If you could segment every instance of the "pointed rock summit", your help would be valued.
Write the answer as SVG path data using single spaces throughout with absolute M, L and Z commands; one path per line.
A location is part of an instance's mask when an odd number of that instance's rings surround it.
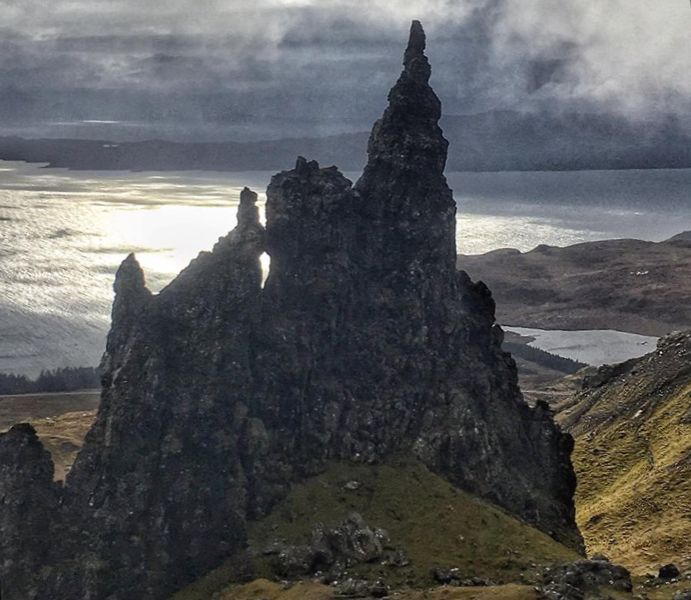
M 124 346 L 134 326 L 150 301 L 152 294 L 146 287 L 144 273 L 134 254 L 130 253 L 122 263 L 116 273 L 113 287 L 115 295 L 112 311 L 111 331 L 109 333 L 106 346 L 106 351 L 101 362 L 102 370 L 108 371 L 114 358 Z
M 255 192 L 242 190 L 236 229 L 195 260 L 160 294 L 150 295 L 133 255 L 119 268 L 99 413 L 64 487 L 54 491 L 47 481 L 50 462 L 29 434 L 31 453 L 19 451 L 15 434 L 0 439 L 11 467 L 0 469 L 1 583 L 3 599 L 163 600 L 227 560 L 244 563 L 247 523 L 270 513 L 295 483 L 322 472 L 332 459 L 377 464 L 399 454 L 412 455 L 451 484 L 494 503 L 578 550 L 583 544 L 573 519 L 575 479 L 570 461 L 572 438 L 561 433 L 544 407 L 530 408 L 521 397 L 514 360 L 501 350 L 502 331 L 494 322 L 494 305 L 488 288 L 455 269 L 455 203 L 443 173 L 448 145 L 439 126 L 441 104 L 429 84 L 430 71 L 421 24 L 413 22 L 402 74 L 390 93 L 388 106 L 371 133 L 366 170 L 355 186 L 336 169 L 299 157 L 294 169 L 275 175 L 267 189 L 266 229 L 259 223 Z M 30 537 L 17 536 L 22 520 L 51 533 L 39 549 Z M 265 251 L 271 256 L 271 270 L 263 287 L 259 257 Z M 24 475 L 34 469 L 41 472 L 34 485 Z M 32 492 L 46 501 L 25 503 Z
M 421 84 L 428 84 L 431 74 L 431 67 L 427 58 L 424 53 L 426 46 L 426 36 L 420 21 L 414 20 L 411 26 L 409 42 L 405 54 L 404 59 L 405 75 L 414 81 Z
M 382 117 L 374 126 L 368 146 L 368 162 L 356 187 L 362 198 L 362 215 L 367 234 L 362 236 L 363 249 L 372 268 L 381 272 L 383 277 L 395 276 L 406 271 L 435 271 L 449 283 L 455 278 L 456 242 L 456 205 L 444 175 L 448 144 L 438 123 L 441 116 L 441 103 L 429 84 L 429 64 L 424 54 L 425 36 L 419 21 L 412 24 L 410 41 L 404 57 L 404 70 L 389 95 L 389 104 Z
M 258 208 L 256 204 L 258 198 L 257 194 L 247 187 L 245 187 L 241 192 L 237 220 L 240 227 L 252 226 L 255 227 L 260 224 Z

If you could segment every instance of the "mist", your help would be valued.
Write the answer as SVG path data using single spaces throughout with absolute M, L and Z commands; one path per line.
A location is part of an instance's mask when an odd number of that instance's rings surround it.
M 435 85 L 448 114 L 470 114 L 498 110 L 610 113 L 640 121 L 675 118 L 685 124 L 691 111 L 691 50 L 687 41 L 691 27 L 691 8 L 686 0 L 669 0 L 655 4 L 642 0 L 613 0 L 604 4 L 581 0 L 556 5 L 549 0 L 478 0 L 462 2 L 431 0 L 414 3 L 375 0 L 366 7 L 353 0 L 258 0 L 253 3 L 213 0 L 145 4 L 129 0 L 107 2 L 16 0 L 0 2 L 0 127 L 3 133 L 32 136 L 101 137 L 124 140 L 157 136 L 170 139 L 235 139 L 239 141 L 332 134 L 367 129 L 382 109 L 382 101 L 400 64 L 402 48 L 411 18 L 420 18 L 427 28 Z

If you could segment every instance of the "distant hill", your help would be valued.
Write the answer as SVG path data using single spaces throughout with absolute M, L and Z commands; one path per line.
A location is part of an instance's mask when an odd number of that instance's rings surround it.
M 78 170 L 122 170 L 145 171 L 188 170 L 233 171 L 264 170 L 281 170 L 293 164 L 297 155 L 312 156 L 324 164 L 346 163 L 344 168 L 354 170 L 361 169 L 366 159 L 362 149 L 366 147 L 367 133 L 356 133 L 322 138 L 290 139 L 263 142 L 245 143 L 228 142 L 220 143 L 181 143 L 158 140 L 139 142 L 115 143 L 107 140 L 51 139 L 28 140 L 15 137 L 0 137 L 0 160 L 18 160 L 30 162 L 48 163 L 51 167 L 60 167 Z
M 610 115 L 579 113 L 526 113 L 507 111 L 494 111 L 480 114 L 447 116 L 441 121 L 445 134 L 451 143 L 447 168 L 452 171 L 553 170 L 675 168 L 691 167 L 691 131 L 680 119 L 668 117 L 648 122 L 636 122 Z M 280 170 L 293 163 L 296 156 L 302 155 L 326 164 L 338 164 L 343 170 L 361 170 L 366 160 L 367 132 L 361 132 L 320 138 L 298 138 L 246 143 L 229 142 L 213 143 L 182 143 L 158 140 L 120 143 L 106 140 L 0 138 L 0 159 L 47 163 L 55 167 L 96 170 L 216 170 L 221 171 Z
M 604 367 L 586 378 L 583 390 L 559 408 L 558 419 L 576 438 L 576 448 L 573 458 L 579 481 L 577 492 L 578 520 L 590 552 L 601 552 L 639 573 L 653 570 L 661 564 L 673 562 L 684 568 L 691 568 L 691 551 L 688 542 L 691 537 L 691 374 L 691 332 L 675 334 L 661 340 L 655 353 L 612 367 Z
M 646 335 L 661 336 L 676 330 L 691 328 L 691 304 L 687 301 L 691 294 L 691 233 L 685 233 L 660 243 L 635 240 L 612 240 L 584 243 L 562 248 L 541 245 L 529 252 L 522 253 L 513 249 L 499 250 L 476 256 L 459 256 L 458 266 L 489 286 L 497 303 L 498 321 L 509 325 L 549 329 L 613 329 Z

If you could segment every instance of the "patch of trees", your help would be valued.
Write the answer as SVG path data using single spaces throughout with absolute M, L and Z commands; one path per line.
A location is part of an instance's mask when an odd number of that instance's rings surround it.
M 67 367 L 50 370 L 45 370 L 34 380 L 22 375 L 0 373 L 0 394 L 6 395 L 36 393 L 67 392 L 100 387 L 100 377 L 98 369 L 91 367 Z
M 515 356 L 537 364 L 543 367 L 558 371 L 567 374 L 573 374 L 588 366 L 588 365 L 565 357 L 559 356 L 529 345 L 512 342 L 504 342 L 503 346 L 504 350 Z

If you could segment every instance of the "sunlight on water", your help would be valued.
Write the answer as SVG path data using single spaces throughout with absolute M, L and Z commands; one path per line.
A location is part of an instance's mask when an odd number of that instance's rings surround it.
M 271 173 L 162 173 L 74 172 L 44 169 L 36 165 L 0 162 L 0 371 L 33 372 L 49 367 L 98 363 L 108 326 L 114 273 L 124 257 L 133 250 L 146 271 L 148 284 L 155 292 L 162 288 L 202 250 L 209 250 L 218 239 L 234 227 L 240 190 L 246 185 L 260 192 L 266 189 Z M 559 245 L 613 237 L 637 237 L 660 240 L 691 227 L 689 187 L 691 170 L 624 176 L 619 173 L 563 174 L 449 174 L 449 181 L 459 202 L 458 245 L 462 253 L 480 253 L 505 246 L 528 250 L 541 243 Z M 651 212 L 663 191 L 668 199 L 667 209 Z M 268 269 L 268 256 L 263 256 L 263 266 Z

